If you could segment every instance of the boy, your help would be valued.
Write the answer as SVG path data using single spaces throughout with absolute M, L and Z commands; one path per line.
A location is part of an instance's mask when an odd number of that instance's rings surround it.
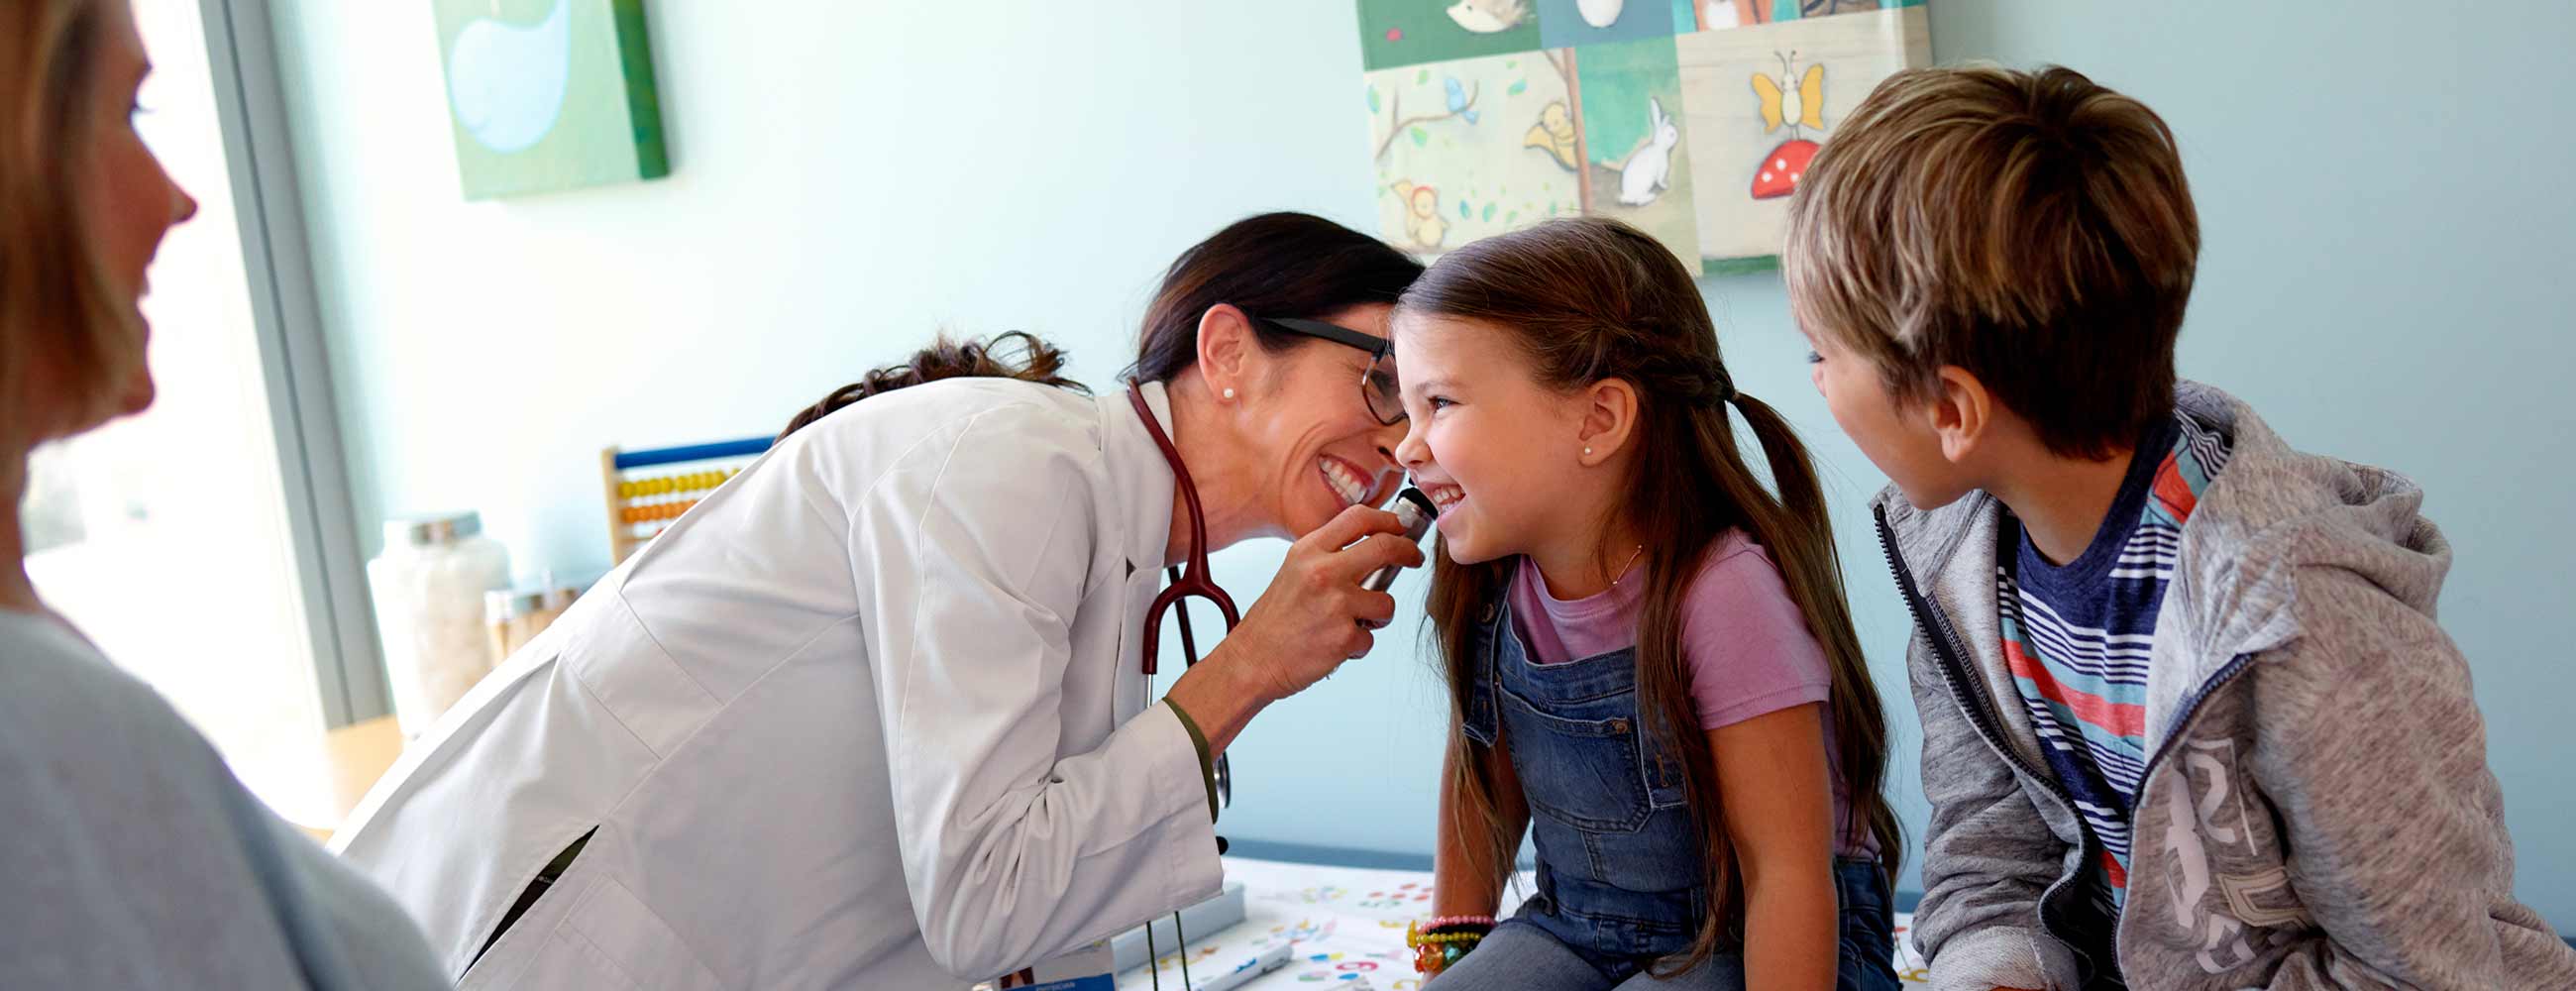
M 2576 988 L 2576 954 L 2512 896 L 2512 850 L 2464 660 L 2432 616 L 2450 550 L 2403 475 L 2295 451 L 2233 397 L 2174 377 L 2174 345 L 2194 278 L 2199 232 L 2172 133 L 2148 108 L 2061 67 L 2034 73 L 1966 68 L 1899 73 L 1848 116 L 1802 178 L 1783 258 L 1794 314 L 1814 345 L 1814 379 L 1840 426 L 1894 482 L 1876 503 L 1881 537 L 1917 624 L 1908 664 L 1925 735 L 1924 783 L 1933 807 L 1915 933 L 1938 988 Z

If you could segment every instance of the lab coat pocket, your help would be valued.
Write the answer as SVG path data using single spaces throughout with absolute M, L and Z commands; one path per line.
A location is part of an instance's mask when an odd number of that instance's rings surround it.
M 571 911 L 534 951 L 527 967 L 507 986 L 514 989 L 598 988 L 643 991 L 716 991 L 723 986 L 664 922 L 615 879 L 600 876 Z

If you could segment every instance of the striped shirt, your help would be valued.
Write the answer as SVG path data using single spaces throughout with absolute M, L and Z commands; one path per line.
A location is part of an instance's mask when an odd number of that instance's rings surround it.
M 2146 761 L 2145 695 L 2157 613 L 2176 565 L 2182 527 L 2212 478 L 2223 468 L 2229 452 L 2225 438 L 2179 414 L 2153 430 L 2140 446 L 2112 508 L 2082 556 L 2062 566 L 2046 561 L 2007 513 L 2008 538 L 2019 545 L 1998 570 L 2003 652 L 2049 764 L 2101 848 L 2092 892 L 2102 908 L 2115 916 L 2125 901 L 2132 812 Z

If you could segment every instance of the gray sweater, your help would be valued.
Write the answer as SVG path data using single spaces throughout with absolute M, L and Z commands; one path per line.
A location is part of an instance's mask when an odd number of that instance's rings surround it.
M 448 988 L 416 926 L 389 898 L 268 810 L 241 786 L 216 752 L 155 692 L 122 672 L 66 626 L 46 617 L 0 610 L 0 988 L 411 989 Z
M 2418 513 L 2422 492 L 2400 474 L 2293 451 L 2243 404 L 2212 388 L 2186 383 L 2177 397 L 2183 413 L 2231 438 L 2233 453 L 2182 529 L 2179 563 L 2157 619 L 2147 691 L 2148 765 L 2137 796 L 2127 902 L 2115 926 L 2080 896 L 2079 872 L 2099 856 L 2045 762 L 2000 650 L 1997 594 L 1999 503 L 1981 492 L 1936 511 L 1917 511 L 1891 489 L 1877 499 L 1881 535 L 1918 622 L 1908 666 L 1924 729 L 1923 784 L 1933 807 L 1914 933 L 1938 989 L 2084 988 L 2116 973 L 2135 989 L 2576 988 L 2576 954 L 2513 895 L 2513 851 L 2465 661 L 2433 615 L 2451 551 L 2436 527 Z

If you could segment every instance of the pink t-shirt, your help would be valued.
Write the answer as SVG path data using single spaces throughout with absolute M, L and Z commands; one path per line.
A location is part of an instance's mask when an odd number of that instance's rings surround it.
M 1823 647 L 1811 633 L 1767 550 L 1733 529 L 1721 537 L 1687 591 L 1683 611 L 1682 646 L 1702 730 L 1718 729 L 1798 705 L 1826 702 L 1832 680 Z M 1556 664 L 1631 647 L 1638 642 L 1638 606 L 1643 590 L 1642 567 L 1634 564 L 1618 584 L 1599 594 L 1570 602 L 1554 598 L 1535 565 L 1523 560 L 1510 591 L 1516 625 L 1537 664 Z M 1832 778 L 1837 834 L 1850 836 L 1847 790 L 1842 778 L 1830 709 L 1823 713 L 1823 741 Z M 1863 829 L 1858 843 L 1838 843 L 1838 856 L 1874 856 L 1875 843 Z

